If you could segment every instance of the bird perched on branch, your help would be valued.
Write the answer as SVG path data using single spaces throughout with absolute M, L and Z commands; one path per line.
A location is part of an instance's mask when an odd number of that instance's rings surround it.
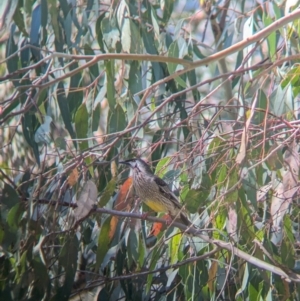
M 133 178 L 133 185 L 136 193 L 139 198 L 149 207 L 156 212 L 168 213 L 172 218 L 178 219 L 179 222 L 181 222 L 187 226 L 191 226 L 192 224 L 189 219 L 184 209 L 178 200 L 165 181 L 153 174 L 151 169 L 148 164 L 141 159 L 136 158 L 124 161 L 120 161 L 119 163 L 127 165 L 131 167 Z

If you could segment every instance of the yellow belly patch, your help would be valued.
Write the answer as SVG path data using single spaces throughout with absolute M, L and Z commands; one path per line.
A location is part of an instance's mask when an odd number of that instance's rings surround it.
M 144 201 L 146 205 L 154 211 L 157 212 L 166 212 L 167 210 L 165 206 L 159 202 L 151 200 L 148 200 Z

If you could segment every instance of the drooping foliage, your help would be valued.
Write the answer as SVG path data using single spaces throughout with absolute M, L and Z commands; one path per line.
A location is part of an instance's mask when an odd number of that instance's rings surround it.
M 0 300 L 157 300 L 298 300 L 300 286 L 298 253 L 299 237 L 298 196 L 299 158 L 298 148 L 299 126 L 299 35 L 300 31 L 298 1 L 226 1 L 122 0 L 117 1 L 14 0 L 1 2 L 0 45 L 0 147 Z M 203 231 L 190 230 L 188 237 L 181 226 L 175 227 L 166 223 L 154 223 L 150 212 L 148 218 L 141 214 L 149 210 L 133 193 L 131 175 L 118 164 L 119 159 L 142 156 L 151 164 L 154 172 L 168 183 L 183 204 L 195 226 Z M 167 219 L 164 212 L 159 218 Z

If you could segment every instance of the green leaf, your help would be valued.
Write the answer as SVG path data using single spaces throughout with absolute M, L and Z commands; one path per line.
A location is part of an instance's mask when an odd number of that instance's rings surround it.
M 178 233 L 176 235 L 172 236 L 172 237 L 169 244 L 169 249 L 170 263 L 173 264 L 177 263 L 178 261 L 178 256 L 179 250 L 181 243 L 182 238 L 182 234 Z
M 107 97 L 109 105 L 110 110 L 113 111 L 114 108 L 116 103 L 115 96 L 115 88 L 114 83 L 115 79 L 114 60 L 109 60 L 111 61 L 105 61 L 106 75 L 107 93 Z
M 243 39 L 247 39 L 251 37 L 254 33 L 254 15 L 250 15 L 249 18 L 247 18 L 243 26 Z M 253 50 L 254 46 L 254 44 L 251 44 L 244 48 L 244 56 L 248 55 Z M 252 74 L 251 70 L 250 73 L 251 74 Z
M 295 242 L 295 238 L 293 234 L 293 227 L 292 222 L 290 216 L 286 215 L 284 217 L 284 229 L 286 237 L 287 237 L 292 244 L 296 243 Z
M 118 104 L 112 112 L 110 113 L 109 118 L 109 122 L 108 133 L 115 134 L 122 131 L 126 128 L 127 123 L 126 122 L 125 114 L 123 108 Z M 122 142 L 120 141 L 115 145 L 117 146 Z
M 98 63 L 96 62 L 91 66 L 89 68 L 90 73 L 92 76 L 92 80 L 96 79 L 99 75 Z M 91 47 L 87 44 L 85 44 L 83 48 L 84 48 L 85 55 L 95 55 L 95 53 Z M 88 60 L 87 61 L 88 63 Z
M 167 172 L 167 168 L 169 164 L 170 163 L 172 158 L 170 157 L 165 157 L 161 159 L 159 159 L 161 160 L 157 163 L 155 171 L 155 174 L 160 177 L 163 178 L 164 174 Z
M 265 121 L 266 116 L 268 107 L 269 106 L 269 102 L 263 90 L 260 89 L 258 95 L 258 100 L 257 100 L 255 112 L 253 117 L 252 120 L 253 123 L 259 125 L 263 124 Z
M 64 282 L 62 286 L 58 288 L 56 295 L 53 298 L 53 300 L 68 300 L 71 293 L 74 282 L 74 278 L 76 273 L 79 247 L 79 242 L 76 235 L 72 234 L 67 236 L 64 244 L 60 252 L 59 257 L 59 262 L 64 268 L 65 277 L 64 278 Z
M 13 23 L 10 30 L 10 35 L 8 40 L 6 44 L 6 53 L 5 55 L 7 68 L 9 73 L 13 73 L 19 69 L 19 57 L 17 52 L 18 48 L 18 47 L 14 40 L 14 35 L 16 27 Z M 15 76 L 11 79 L 14 85 L 15 86 L 19 86 L 19 80 L 18 82 L 19 75 Z
M 244 269 L 242 285 L 240 289 L 236 292 L 235 297 L 236 299 L 237 297 L 237 296 L 243 293 L 243 292 L 246 288 L 248 284 L 249 278 L 249 274 L 248 263 L 245 264 L 245 269 Z
M 143 48 L 142 37 L 140 36 L 140 32 L 138 28 L 135 23 L 131 20 L 129 20 L 130 22 L 131 38 L 130 53 L 143 53 Z
M 190 133 L 189 129 L 186 125 L 186 120 L 188 116 L 186 111 L 184 107 L 185 106 L 179 106 L 180 114 L 180 118 L 182 122 L 182 129 L 184 136 L 185 139 L 188 139 Z
M 10 113 L 20 104 L 24 104 L 26 100 L 27 97 L 26 94 L 23 94 L 19 96 L 21 97 L 16 98 L 14 101 L 10 102 L 7 106 L 3 111 L 1 115 L 2 118 L 6 117 L 9 113 Z
M 186 209 L 191 213 L 196 213 L 199 207 L 200 202 L 202 201 L 201 198 L 201 191 L 196 190 L 192 189 L 190 189 L 187 194 L 184 201 Z
M 18 195 L 15 189 L 9 185 L 5 183 L 0 199 L 1 200 L 0 203 L 6 206 L 8 207 L 6 208 L 11 208 L 13 207 L 20 202 L 19 196 Z
M 284 159 L 283 158 L 282 151 L 282 147 L 278 147 L 277 143 L 274 143 L 270 148 L 266 150 L 267 154 L 267 158 L 266 162 L 269 169 L 275 171 L 281 169 L 283 166 Z M 277 149 L 276 151 L 274 150 Z
M 31 110 L 23 115 L 22 122 L 22 124 L 23 134 L 27 142 L 31 147 L 35 156 L 37 164 L 40 165 L 40 162 L 39 151 L 37 143 L 35 141 L 34 137 L 36 126 L 38 125 L 37 120 L 35 116 Z
M 64 18 L 66 18 L 68 14 L 71 9 L 72 8 L 68 5 L 68 1 L 66 0 L 59 0 L 60 7 L 63 13 Z M 56 0 L 50 0 L 53 5 L 56 4 Z
M 14 281 L 19 284 L 20 283 L 22 278 L 26 272 L 27 268 L 27 250 L 25 250 L 22 254 L 19 260 L 18 261 L 17 267 L 15 271 L 16 272 Z
M 152 154 L 151 159 L 154 163 L 159 160 L 160 160 L 164 153 L 165 148 L 165 144 L 163 143 L 159 143 L 162 141 L 163 131 L 159 130 L 158 131 L 157 130 L 153 136 L 152 141 L 152 145 L 155 145 L 155 148 L 152 149 Z
M 62 266 L 66 268 L 68 268 L 68 266 L 72 266 L 76 271 L 76 264 L 74 266 L 74 262 L 76 263 L 77 257 L 77 253 L 79 245 L 79 242 L 76 235 L 71 234 L 71 235 L 65 237 L 65 241 L 59 255 L 59 261 Z
M 85 10 L 87 17 L 88 19 L 90 14 L 90 13 L 92 10 L 94 4 L 94 0 L 88 0 L 87 3 L 87 5 Z
M 114 193 L 116 185 L 116 179 L 112 178 L 108 184 L 106 185 L 105 189 L 102 194 L 99 201 L 98 206 L 100 208 L 104 207 L 108 202 Z
M 5 25 L 11 24 L 15 14 L 16 14 L 16 10 L 19 10 L 18 4 L 18 0 L 13 0 L 9 1 L 1 1 L 0 4 L 0 14 L 2 18 L 2 28 L 4 27 L 5 29 Z
M 280 252 L 281 257 L 282 261 L 288 268 L 293 269 L 295 265 L 295 257 L 294 246 L 291 242 L 290 240 L 286 239 L 286 236 L 281 243 Z
M 237 70 L 242 63 L 243 59 L 243 50 L 241 50 L 240 52 L 239 50 L 237 57 L 235 66 L 235 70 Z M 232 82 L 232 89 L 234 89 L 234 88 L 240 80 L 240 78 L 241 77 L 238 76 L 234 77 L 234 78 Z
M 136 264 L 137 263 L 139 258 L 138 249 L 139 242 L 138 237 L 138 233 L 140 233 L 133 230 L 128 230 L 130 231 L 128 236 L 127 243 L 128 261 L 129 266 L 132 266 L 132 264 Z
M 63 34 L 60 22 L 59 21 L 59 14 L 56 3 L 56 0 L 48 0 L 49 4 L 49 12 L 52 26 L 55 38 L 54 42 L 56 51 L 59 52 L 64 52 L 64 41 Z M 66 7 L 67 11 L 69 9 L 67 4 L 65 0 L 60 0 L 60 4 L 63 11 L 64 13 L 64 4 L 66 4 L 67 8 Z M 59 61 L 62 67 L 64 64 L 63 58 L 58 58 Z
M 33 57 L 34 61 L 39 61 L 41 58 L 41 53 L 39 49 L 38 49 L 40 46 L 40 41 L 39 32 L 41 25 L 41 6 L 39 3 L 32 11 L 31 21 L 30 28 L 30 44 L 38 48 L 32 48 L 31 50 Z
M 98 239 L 98 244 L 96 256 L 96 263 L 95 270 L 98 271 L 108 250 L 109 250 L 109 234 L 110 228 L 111 216 L 107 217 L 101 227 L 100 233 Z
M 284 78 L 281 83 L 281 87 L 284 89 L 285 88 L 289 85 L 291 85 L 293 89 L 298 88 L 299 88 L 300 82 L 300 67 L 297 65 L 295 66 L 287 72 Z
M 167 24 L 170 18 L 173 11 L 174 4 L 174 0 L 163 0 L 165 1 L 161 1 L 161 9 L 163 12 L 162 22 L 165 24 Z
M 249 300 L 260 300 L 260 297 L 262 296 L 260 296 L 258 291 L 256 289 L 252 284 L 253 283 L 249 282 L 248 286 L 247 290 L 248 288 L 248 292 Z
M 152 6 L 150 10 L 151 14 L 151 19 L 153 27 L 155 41 L 156 43 L 154 44 L 157 48 L 157 41 L 159 40 L 160 32 L 158 21 L 157 15 L 155 10 L 154 10 Z
M 196 70 L 194 69 L 190 71 L 187 74 L 187 75 L 189 82 L 190 86 L 193 86 L 197 84 L 197 79 Z M 196 101 L 197 103 L 200 99 L 200 94 L 198 90 L 199 89 L 193 89 L 192 91 L 195 103 Z M 190 50 L 190 45 L 189 47 L 189 52 Z M 187 59 L 186 56 L 185 59 Z
M 44 295 L 47 289 L 47 287 L 49 284 L 50 279 L 48 274 L 48 270 L 44 263 L 43 262 L 40 257 L 35 257 L 33 261 L 32 259 L 32 264 L 34 272 L 34 275 L 36 283 L 35 290 L 39 290 L 39 294 L 42 295 Z
M 272 61 L 276 59 L 275 55 L 276 55 L 277 50 L 276 31 L 274 31 L 270 33 L 267 38 L 268 44 L 269 55 L 271 60 Z M 275 22 L 274 21 L 268 13 L 264 13 L 263 16 L 263 21 L 265 28 Z
M 218 153 L 219 153 L 220 143 L 221 145 L 222 141 L 219 137 L 217 137 L 213 138 L 213 139 L 209 145 L 208 150 L 208 155 L 214 155 Z
M 65 38 L 68 48 L 72 49 L 73 43 L 71 39 L 72 35 L 72 28 L 73 24 L 72 19 L 72 14 L 71 9 L 69 12 L 62 21 L 63 25 L 64 32 Z
M 154 34 L 151 30 L 151 32 L 148 32 L 147 27 L 145 26 L 143 27 L 142 28 L 142 36 L 145 48 L 146 48 L 147 53 L 154 55 L 157 55 L 158 53 L 156 47 L 155 48 Z M 152 68 L 153 78 L 152 82 L 155 82 L 161 79 L 165 76 L 164 73 L 163 68 L 160 63 L 155 62 L 151 62 Z
M 196 56 L 200 59 L 203 59 L 207 57 L 203 55 L 196 44 L 193 44 L 193 51 Z
M 184 286 L 184 293 L 187 300 L 191 300 L 192 299 L 193 291 L 195 283 L 194 284 L 195 278 L 195 274 L 196 276 L 195 269 L 195 265 L 191 263 L 189 263 L 187 264 L 179 267 L 179 274 L 183 280 Z
M 225 208 L 221 208 L 223 209 L 218 210 L 218 213 L 215 218 L 213 224 L 215 228 L 221 230 L 222 232 L 226 224 L 227 216 Z M 221 235 L 220 235 L 219 231 L 214 231 L 213 233 L 213 237 L 217 239 L 219 239 Z
M 155 270 L 155 268 L 158 262 L 161 258 L 161 247 L 160 245 L 154 248 L 153 248 L 149 264 L 149 270 L 151 271 Z M 146 284 L 147 282 L 146 289 L 146 294 L 149 294 L 152 284 L 153 276 L 152 272 L 151 274 L 148 274 Z
M 78 140 L 79 139 L 83 139 L 83 141 L 79 141 L 78 143 L 81 151 L 84 151 L 88 149 L 88 141 L 86 140 L 88 132 L 88 123 L 89 117 L 85 103 L 82 103 L 82 104 L 77 111 L 75 117 L 75 127 Z
M 21 211 L 22 206 L 21 207 L 20 203 L 19 203 L 12 207 L 8 213 L 7 218 L 7 222 L 10 228 L 15 231 L 16 230 L 18 229 L 19 223 L 21 219 L 22 209 Z
M 236 211 L 237 215 L 237 229 L 241 229 L 241 231 L 243 234 L 240 238 L 240 240 L 246 243 L 251 243 L 254 239 L 259 237 L 262 234 L 254 228 L 254 224 L 251 217 L 253 213 L 250 208 L 244 192 L 242 188 L 238 190 L 239 201 L 235 203 L 235 206 L 233 206 Z
M 255 189 L 254 188 L 258 186 L 257 179 L 256 175 L 253 169 L 249 170 L 245 167 L 244 167 L 246 174 L 242 181 L 243 185 L 243 188 L 247 196 L 248 201 L 250 201 L 252 205 L 256 210 L 257 208 L 257 190 Z
M 173 57 L 178 58 L 179 56 L 179 50 L 177 42 L 178 41 L 174 41 L 170 46 L 168 50 L 168 57 Z M 167 63 L 169 73 L 171 74 L 175 73 L 175 72 L 177 68 L 178 64 L 174 63 Z
M 285 107 L 285 103 L 287 91 L 289 89 L 290 85 L 289 85 L 284 88 L 281 88 L 281 86 L 278 86 L 272 93 L 270 97 L 270 106 L 271 110 L 270 111 L 277 116 L 281 116 L 284 112 Z
M 126 109 L 127 121 L 127 122 L 131 122 L 132 120 L 135 116 L 136 112 L 138 108 L 137 104 L 131 96 L 130 95 L 128 99 L 124 104 Z M 142 128 L 138 129 L 137 130 L 136 135 L 134 134 L 131 136 L 136 136 L 139 138 L 143 138 L 144 134 L 144 129 Z M 139 122 L 138 123 L 139 125 Z
M 133 95 L 141 91 L 142 89 L 142 79 L 140 63 L 137 61 L 132 61 L 130 65 L 129 77 L 128 82 L 128 87 L 130 91 L 131 94 Z
M 47 0 L 41 0 L 41 23 L 42 27 L 46 28 L 46 27 L 48 23 L 48 11 Z M 45 39 L 45 37 L 42 38 Z
M 99 102 L 94 109 L 93 111 L 92 122 L 92 132 L 94 132 L 98 130 L 100 122 L 101 110 L 101 105 Z
M 174 182 L 180 175 L 181 174 L 181 170 L 179 169 L 175 169 L 173 170 L 168 170 L 164 175 L 162 178 L 168 183 L 170 184 Z
M 227 174 L 226 177 L 226 182 L 225 186 L 227 189 L 228 190 L 234 186 L 238 181 L 238 173 L 237 168 L 233 168 L 230 172 L 230 174 Z M 225 198 L 225 203 L 228 204 L 232 204 L 238 200 L 238 188 L 236 187 L 232 192 L 228 193 L 226 193 Z
M 57 100 L 60 110 L 62 118 L 64 122 L 65 126 L 69 133 L 71 137 L 71 138 L 76 139 L 76 137 L 71 121 L 71 113 L 69 109 L 68 103 L 70 101 L 69 96 L 73 93 L 69 93 L 68 98 L 68 102 L 67 100 L 65 96 L 64 87 L 62 82 L 59 82 L 57 92 Z M 76 142 L 74 139 L 73 143 L 75 147 L 77 146 Z M 71 81 L 72 83 L 72 78 Z
M 199 207 L 204 206 L 208 197 L 210 193 L 211 186 L 211 182 L 209 177 L 207 174 L 203 174 L 202 177 L 200 189 L 194 190 L 196 189 L 190 189 L 186 195 L 184 201 L 187 210 L 191 213 L 195 213 L 198 211 Z
M 121 43 L 123 52 L 127 53 L 131 53 L 132 37 L 131 28 L 130 24 L 130 20 L 128 17 L 124 18 L 124 16 L 130 16 L 130 13 L 129 8 L 125 0 L 121 0 L 118 10 L 118 22 L 120 30 L 121 36 Z
M 81 88 L 82 87 L 81 82 L 81 73 L 77 73 L 72 76 L 71 75 L 70 82 L 68 92 L 67 100 L 63 102 L 65 102 L 64 110 L 66 110 L 68 105 L 68 111 L 71 113 L 68 113 L 70 120 L 75 116 L 77 110 L 82 103 L 83 101 L 83 92 Z M 70 65 L 69 70 L 71 72 L 80 66 L 77 64 L 79 63 L 75 62 Z M 62 89 L 60 94 L 64 95 L 62 99 L 65 99 L 65 94 Z M 59 85 L 59 89 L 63 87 L 63 85 L 60 81 Z M 69 132 L 72 138 L 74 138 L 73 137 L 70 132 Z M 68 131 L 70 130 L 67 127 Z
M 139 256 L 138 260 L 139 268 L 143 267 L 144 265 L 146 253 L 146 248 L 145 241 L 144 239 L 140 239 L 142 238 L 142 234 L 140 233 L 138 248 L 138 252 Z M 0 242 L 1 244 L 1 239 Z
M 110 293 L 107 287 L 103 287 L 100 291 L 98 295 L 98 299 L 96 300 L 100 300 L 107 301 L 111 300 L 110 297 Z
M 117 48 L 117 44 L 120 40 L 120 34 L 119 30 L 117 26 L 117 21 L 115 17 L 107 18 L 109 17 L 104 17 L 101 23 L 101 29 L 103 36 L 103 41 L 105 45 L 108 50 L 108 52 L 114 52 Z
M 97 37 L 98 44 L 100 48 L 101 51 L 105 53 L 104 42 L 103 43 L 103 38 L 102 25 L 101 27 L 102 22 L 105 17 L 105 12 L 98 17 L 98 18 L 96 22 L 95 29 Z
M 226 164 L 222 164 L 222 165 L 219 169 L 218 176 L 217 185 L 221 187 L 222 185 L 223 187 L 226 177 L 227 179 L 228 173 L 227 175 L 228 170 Z
M 168 57 L 182 58 L 187 54 L 188 48 L 186 43 L 183 38 L 174 41 L 170 46 L 168 52 Z M 185 68 L 181 65 L 174 63 L 167 63 L 168 69 L 170 74 L 173 74 L 180 70 L 184 69 Z M 175 77 L 175 81 L 182 87 L 186 89 L 187 85 L 184 79 L 187 75 L 181 75 L 183 76 L 179 76 Z
M 26 28 L 24 20 L 24 14 L 20 11 L 23 9 L 22 6 L 21 2 L 17 0 L 14 0 L 10 1 L 10 11 L 12 11 L 17 4 L 17 6 L 13 16 L 13 20 L 22 34 L 26 37 L 28 37 L 29 36 L 27 31 Z M 3 1 L 3 5 L 5 2 L 6 1 Z M 5 3 L 9 3 L 8 1 Z M 2 15 L 1 12 L 0 15 Z
M 139 53 L 143 52 L 142 43 L 142 39 L 140 35 L 140 32 L 136 25 L 129 16 L 132 15 L 130 11 L 129 6 L 125 0 L 122 0 L 119 5 L 117 13 L 117 17 L 120 30 L 121 34 L 121 43 L 123 51 L 123 52 L 128 53 Z M 126 16 L 128 17 L 123 17 Z

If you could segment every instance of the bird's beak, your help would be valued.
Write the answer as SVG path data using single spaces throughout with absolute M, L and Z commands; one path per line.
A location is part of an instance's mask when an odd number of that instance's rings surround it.
M 130 164 L 128 162 L 124 161 L 119 161 L 120 164 L 124 164 L 130 166 Z

